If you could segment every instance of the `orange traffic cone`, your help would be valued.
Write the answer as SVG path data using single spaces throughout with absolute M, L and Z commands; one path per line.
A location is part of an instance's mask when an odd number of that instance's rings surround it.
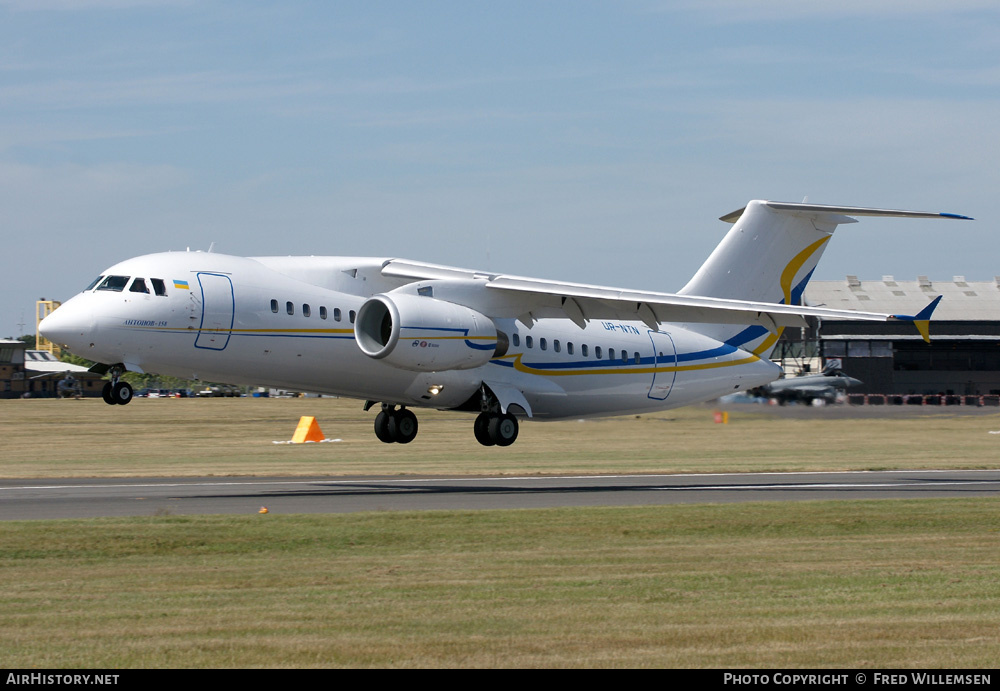
M 299 422 L 291 441 L 293 443 L 318 442 L 323 441 L 325 438 L 315 418 L 311 416 L 302 416 Z

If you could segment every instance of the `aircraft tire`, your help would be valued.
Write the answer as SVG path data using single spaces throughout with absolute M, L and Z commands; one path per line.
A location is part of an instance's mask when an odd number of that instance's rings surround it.
M 393 413 L 389 420 L 388 428 L 397 443 L 406 444 L 412 441 L 417 436 L 418 428 L 418 422 L 415 414 L 408 410 L 403 409 Z
M 518 435 L 519 427 L 518 423 L 515 417 L 509 414 L 491 416 L 488 429 L 490 437 L 494 440 L 497 446 L 505 447 L 513 444 Z
M 483 412 L 476 419 L 474 423 L 474 434 L 477 441 L 484 446 L 494 446 L 497 442 L 490 436 L 489 429 L 489 424 L 492 417 L 489 413 Z
M 380 411 L 376 417 L 374 425 L 375 436 L 384 443 L 392 443 L 396 441 L 394 435 L 390 432 L 389 423 L 391 418 L 390 414 L 385 411 Z
M 107 382 L 104 386 L 102 392 L 102 397 L 105 402 L 110 405 L 114 405 L 117 403 L 112 396 L 112 386 L 113 386 L 111 382 Z
M 120 381 L 113 385 L 111 391 L 111 397 L 116 404 L 125 405 L 131 402 L 134 392 L 132 387 L 128 382 Z

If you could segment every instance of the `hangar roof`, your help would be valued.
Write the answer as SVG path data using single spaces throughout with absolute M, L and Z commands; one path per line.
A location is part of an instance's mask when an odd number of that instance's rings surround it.
M 925 276 L 918 276 L 916 281 L 895 280 L 893 276 L 884 276 L 879 280 L 859 280 L 857 276 L 848 275 L 844 281 L 811 281 L 805 289 L 805 304 L 813 306 L 896 314 L 916 314 L 938 295 L 944 296 L 932 316 L 935 321 L 1000 321 L 1000 275 L 991 281 L 966 281 L 963 276 L 956 276 L 948 281 L 932 281 Z
M 65 373 L 70 372 L 74 374 L 79 374 L 88 372 L 88 368 L 77 365 L 60 361 L 51 353 L 47 351 L 37 350 L 27 350 L 25 354 L 25 369 L 43 373 Z

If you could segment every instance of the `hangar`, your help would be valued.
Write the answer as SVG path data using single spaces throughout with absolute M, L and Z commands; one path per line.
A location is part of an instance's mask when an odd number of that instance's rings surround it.
M 869 281 L 850 275 L 840 281 L 811 281 L 805 291 L 805 304 L 815 306 L 896 314 L 916 314 L 939 294 L 943 297 L 934 314 L 930 325 L 931 343 L 926 343 L 910 323 L 812 321 L 807 329 L 787 329 L 774 356 L 788 369 L 818 370 L 823 363 L 839 359 L 844 372 L 862 381 L 862 385 L 851 389 L 851 394 L 918 395 L 945 395 L 958 397 L 995 396 L 1000 394 L 1000 276 L 985 282 L 968 281 L 962 276 L 955 276 L 949 281 L 933 281 L 923 275 L 912 281 L 896 280 L 892 275 Z

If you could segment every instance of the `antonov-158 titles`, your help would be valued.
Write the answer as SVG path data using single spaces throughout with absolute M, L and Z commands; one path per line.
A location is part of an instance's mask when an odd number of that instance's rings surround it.
M 758 201 L 721 218 L 735 224 L 692 279 L 676 294 L 637 291 L 495 274 L 392 258 L 316 257 L 242 257 L 196 252 L 150 254 L 118 263 L 40 323 L 40 333 L 112 374 L 103 396 L 109 404 L 127 404 L 133 389 L 120 377 L 125 371 L 152 372 L 184 378 L 335 394 L 365 400 L 365 410 L 380 403 L 374 433 L 384 442 L 410 443 L 419 427 L 411 408 L 427 407 L 475 413 L 474 435 L 484 445 L 508 446 L 518 437 L 518 419 L 551 419 L 643 413 L 692 404 L 773 381 L 782 373 L 768 358 L 783 328 L 804 325 L 804 317 L 914 322 L 924 335 L 936 300 L 916 315 L 890 315 L 800 306 L 803 290 L 837 224 L 857 222 L 849 216 L 889 216 L 919 218 L 968 218 L 950 214 Z

